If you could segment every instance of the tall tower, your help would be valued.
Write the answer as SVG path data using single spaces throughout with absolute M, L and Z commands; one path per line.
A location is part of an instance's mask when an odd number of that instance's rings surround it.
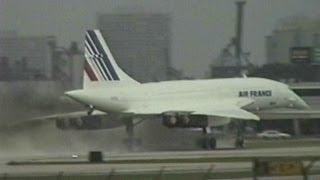
M 245 1 L 238 1 L 236 2 L 237 8 L 237 19 L 236 30 L 235 47 L 235 53 L 237 60 L 237 66 L 239 69 L 239 73 L 241 69 L 241 65 L 242 47 L 242 37 L 243 19 L 243 10 L 245 3 Z

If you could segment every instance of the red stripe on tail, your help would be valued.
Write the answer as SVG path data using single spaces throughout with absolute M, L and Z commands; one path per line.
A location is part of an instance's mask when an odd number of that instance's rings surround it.
M 91 81 L 97 81 L 98 80 L 97 77 L 89 65 L 87 61 L 85 61 L 84 68 L 86 73 Z

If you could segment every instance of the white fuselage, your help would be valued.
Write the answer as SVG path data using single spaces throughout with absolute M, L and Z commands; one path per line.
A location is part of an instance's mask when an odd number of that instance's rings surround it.
M 82 103 L 92 105 L 98 109 L 107 112 L 123 112 L 135 107 L 146 108 L 153 106 L 164 106 L 167 104 L 174 104 L 181 105 L 203 103 L 205 102 L 209 107 L 211 103 L 217 104 L 219 101 L 238 98 L 239 100 L 244 99 L 252 99 L 253 103 L 245 107 L 246 110 L 257 110 L 277 108 L 287 107 L 292 108 L 306 108 L 307 106 L 305 102 L 293 92 L 284 84 L 279 82 L 261 78 L 227 78 L 226 79 L 196 80 L 167 81 L 155 83 L 150 83 L 135 85 L 111 85 L 107 83 L 106 84 L 93 89 L 85 89 L 66 92 L 67 95 Z

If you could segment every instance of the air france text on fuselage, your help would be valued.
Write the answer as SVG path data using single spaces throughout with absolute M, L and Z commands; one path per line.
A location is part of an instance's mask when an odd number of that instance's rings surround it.
M 239 97 L 267 97 L 272 96 L 272 91 L 270 90 L 252 90 L 250 91 L 239 91 Z

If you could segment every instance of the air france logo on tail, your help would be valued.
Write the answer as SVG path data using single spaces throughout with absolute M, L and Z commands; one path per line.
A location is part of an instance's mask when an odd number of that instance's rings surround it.
M 86 74 L 91 81 L 119 81 L 120 79 L 113 65 L 110 60 L 110 55 L 108 55 L 103 43 L 105 43 L 104 40 L 101 35 L 100 31 L 94 30 L 89 30 L 86 32 L 85 41 L 85 59 L 84 69 Z
M 135 85 L 139 85 L 140 83 L 133 79 L 120 68 L 113 57 L 111 52 L 100 31 L 98 30 L 87 30 L 85 37 L 85 62 L 84 66 L 83 87 L 86 88 L 92 88 L 98 84 L 128 85 L 128 84 Z M 90 83 L 95 82 L 97 83 Z

